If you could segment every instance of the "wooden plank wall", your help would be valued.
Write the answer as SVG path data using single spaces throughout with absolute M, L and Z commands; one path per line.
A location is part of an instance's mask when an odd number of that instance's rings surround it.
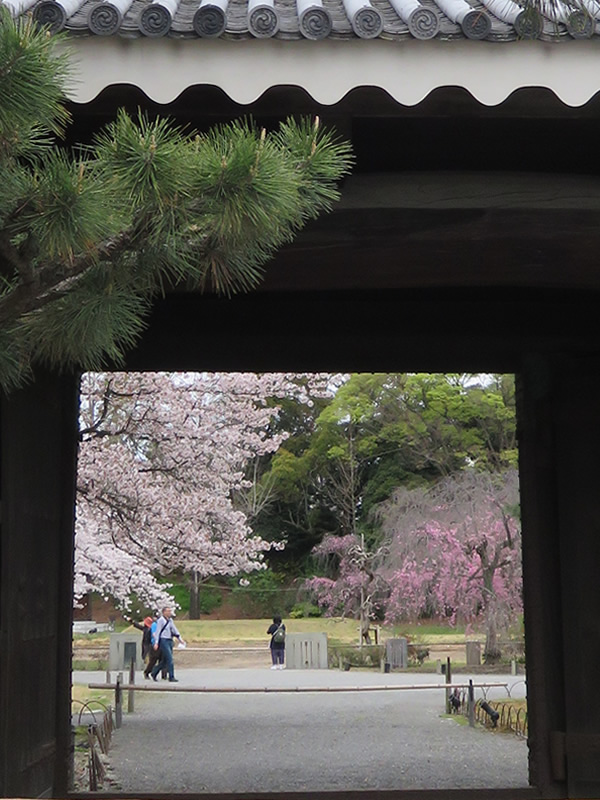
M 40 375 L 35 384 L 3 399 L 0 405 L 1 592 L 0 625 L 1 657 L 0 694 L 0 792 L 5 796 L 35 796 L 66 792 L 70 732 L 69 703 L 70 686 L 72 579 L 72 543 L 75 463 L 77 439 L 77 381 L 72 378 Z

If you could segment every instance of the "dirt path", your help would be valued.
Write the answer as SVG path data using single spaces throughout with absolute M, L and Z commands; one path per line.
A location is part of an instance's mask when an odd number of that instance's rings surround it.
M 527 743 L 511 734 L 496 734 L 480 729 L 472 729 L 443 716 L 443 686 L 436 690 L 322 693 L 243 693 L 244 687 L 337 686 L 432 682 L 433 675 L 347 673 L 334 670 L 199 670 L 179 668 L 179 686 L 237 687 L 237 693 L 213 694 L 139 693 L 135 714 L 124 715 L 123 727 L 114 734 L 110 758 L 115 780 L 124 791 L 142 793 L 155 791 L 178 792 L 259 792 L 370 789 L 458 789 L 526 787 L 527 783 Z M 147 769 L 148 754 L 161 753 L 161 769 L 153 772 Z

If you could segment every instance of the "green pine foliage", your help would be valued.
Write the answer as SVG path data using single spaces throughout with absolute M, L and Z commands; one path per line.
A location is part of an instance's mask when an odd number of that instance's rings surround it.
M 13 24 L 7 8 L 0 8 L 0 137 L 3 147 L 15 154 L 21 155 L 38 151 L 40 143 L 47 139 L 47 133 L 61 133 L 70 118 L 63 104 L 64 90 L 69 77 L 68 59 L 57 51 L 58 37 L 50 38 L 48 34 L 37 29 L 30 20 Z M 10 143 L 7 137 L 15 137 Z
M 227 295 L 254 288 L 261 279 L 266 262 L 310 220 L 329 209 L 338 196 L 338 181 L 351 167 L 351 149 L 314 120 L 285 121 L 276 132 L 266 133 L 247 120 L 219 126 L 203 135 L 181 129 L 170 120 L 118 112 L 113 123 L 99 133 L 91 146 L 73 152 L 61 146 L 60 135 L 69 121 L 63 98 L 69 77 L 68 59 L 56 50 L 57 40 L 27 21 L 13 21 L 0 8 L 0 180 L 3 186 L 0 217 L 0 387 L 7 391 L 27 378 L 37 362 L 55 368 L 96 370 L 106 366 L 118 366 L 142 333 L 154 299 L 178 284 L 195 291 L 216 291 Z

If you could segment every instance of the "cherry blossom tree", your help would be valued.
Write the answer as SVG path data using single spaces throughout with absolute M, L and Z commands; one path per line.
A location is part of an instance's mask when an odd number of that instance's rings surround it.
M 488 663 L 499 659 L 498 632 L 515 620 L 522 609 L 521 539 L 518 515 L 518 477 L 515 469 L 499 474 L 468 470 L 443 480 L 427 490 L 399 490 L 382 509 L 382 524 L 388 547 L 385 560 L 378 566 L 391 589 L 386 605 L 386 618 L 391 621 L 427 615 L 440 615 L 454 621 L 483 622 L 486 633 L 484 657 Z
M 314 594 L 319 604 L 331 614 L 353 615 L 361 619 L 361 631 L 367 618 L 384 617 L 389 622 L 412 620 L 425 616 L 441 616 L 452 622 L 484 623 L 486 634 L 484 657 L 488 663 L 499 658 L 498 632 L 515 620 L 522 609 L 521 541 L 518 514 L 518 476 L 514 469 L 501 474 L 467 470 L 444 479 L 428 488 L 410 489 L 399 488 L 379 510 L 384 542 L 373 552 L 368 552 L 359 536 L 327 536 L 314 552 L 329 561 L 330 576 L 312 578 L 306 585 Z
M 123 608 L 128 610 L 132 592 L 148 607 L 173 602 L 157 577 L 177 571 L 187 574 L 196 588 L 209 576 L 238 574 L 265 568 L 264 554 L 273 547 L 282 547 L 253 534 L 246 514 L 232 503 L 235 492 L 246 490 L 245 466 L 257 457 L 277 450 L 287 434 L 271 430 L 279 409 L 271 399 L 292 395 L 308 403 L 307 385 L 316 393 L 327 391 L 328 376 L 283 374 L 219 373 L 87 373 L 82 379 L 76 539 L 75 598 L 92 589 L 112 595 Z
M 387 582 L 376 566 L 385 554 L 385 545 L 372 552 L 366 548 L 364 538 L 356 534 L 348 534 L 343 536 L 329 535 L 313 550 L 313 554 L 325 564 L 332 576 L 316 576 L 306 581 L 304 586 L 316 599 L 319 605 L 332 615 L 351 616 L 359 620 L 360 628 L 360 643 L 370 643 L 370 623 L 384 605 L 387 594 Z

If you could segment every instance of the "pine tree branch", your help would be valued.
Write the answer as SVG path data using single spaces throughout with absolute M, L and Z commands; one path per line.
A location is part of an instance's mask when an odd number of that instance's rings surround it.
M 55 52 L 56 39 L 30 21 L 13 21 L 0 10 L 0 168 L 5 205 L 0 226 L 0 389 L 9 389 L 24 379 L 33 364 L 98 368 L 106 358 L 115 364 L 137 342 L 145 324 L 153 295 L 166 286 L 184 283 L 229 294 L 254 288 L 261 279 L 263 267 L 276 249 L 289 242 L 308 220 L 327 210 L 338 195 L 337 180 L 348 171 L 352 161 L 349 147 L 310 121 L 284 123 L 279 133 L 267 134 L 248 122 L 235 122 L 192 136 L 167 120 L 139 115 L 135 120 L 123 112 L 79 154 L 55 141 L 70 119 L 64 104 L 64 87 L 70 72 L 67 56 Z
M 110 259 L 127 250 L 132 243 L 133 229 L 129 228 L 97 245 L 94 250 L 76 257 L 71 264 L 57 263 L 46 264 L 36 269 L 34 280 L 20 283 L 13 291 L 0 299 L 0 327 L 15 321 L 24 314 L 33 312 L 70 292 L 83 277 L 102 260 Z M 4 244 L 8 244 L 14 252 L 15 248 L 0 237 L 0 255 L 5 256 Z M 10 252 L 8 247 L 6 252 Z
M 0 231 L 0 274 L 9 279 L 13 278 L 16 273 L 22 275 L 30 275 L 30 269 L 27 260 L 22 257 L 18 249 L 13 244 L 5 231 Z

